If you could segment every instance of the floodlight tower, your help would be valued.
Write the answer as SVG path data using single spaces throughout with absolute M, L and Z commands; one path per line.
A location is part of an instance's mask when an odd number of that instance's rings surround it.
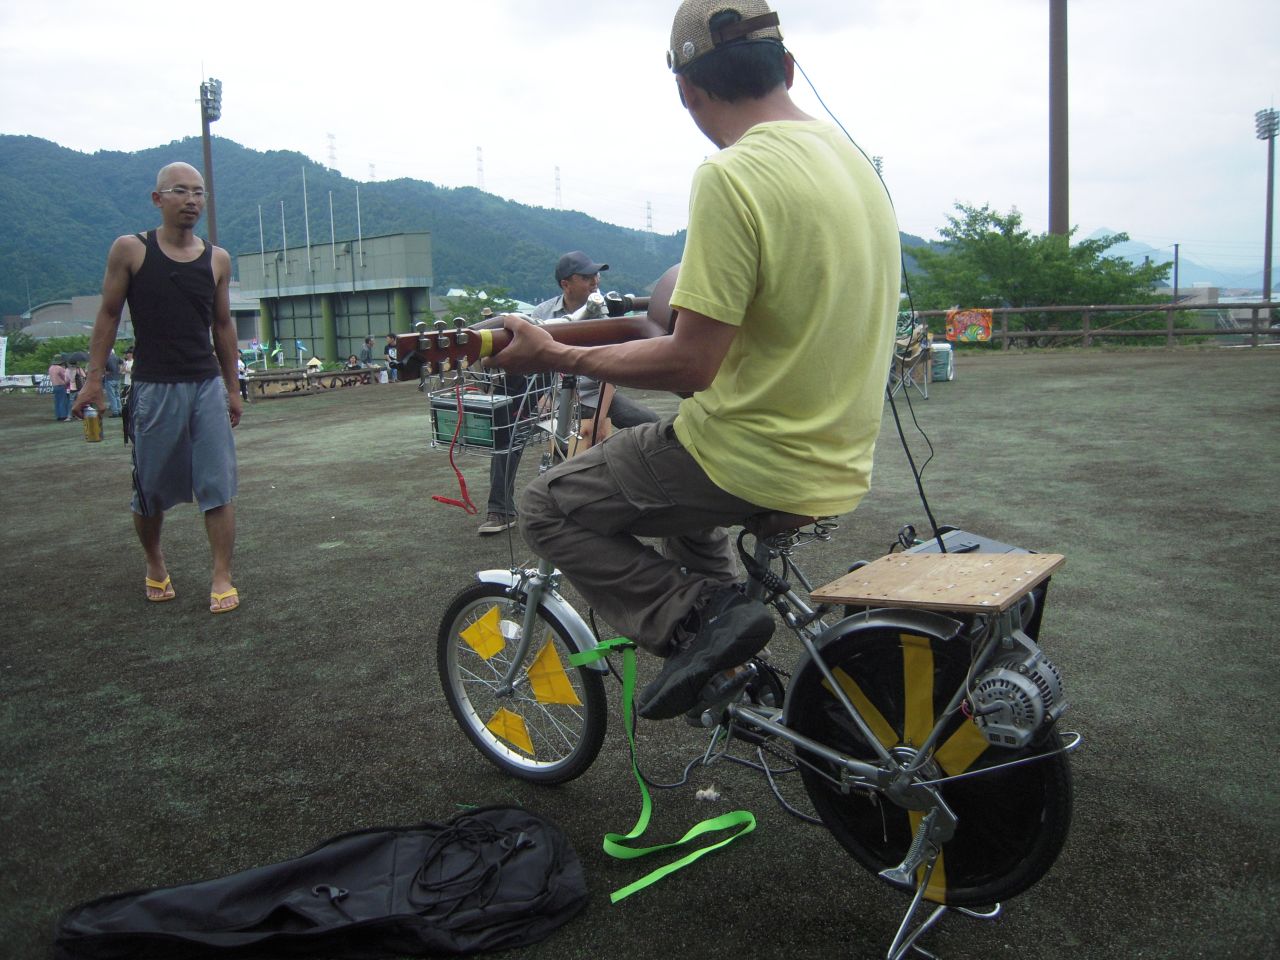
M 1274 107 L 1255 113 L 1257 139 L 1268 141 L 1266 195 L 1264 263 L 1263 280 L 1263 295 L 1266 302 L 1271 300 L 1271 275 L 1273 232 L 1273 205 L 1275 141 L 1280 124 L 1280 115 Z
M 207 221 L 210 244 L 217 245 L 217 236 L 210 131 L 210 123 L 219 119 L 221 112 L 222 84 L 220 80 L 210 78 L 200 85 L 200 94 L 202 125 L 202 134 Z

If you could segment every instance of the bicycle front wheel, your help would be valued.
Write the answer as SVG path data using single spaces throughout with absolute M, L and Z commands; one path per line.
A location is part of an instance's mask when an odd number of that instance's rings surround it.
M 569 657 L 576 649 L 565 626 L 545 606 L 537 609 L 529 651 L 507 687 L 506 679 L 523 629 L 524 597 L 497 583 L 475 583 L 460 592 L 451 602 L 441 622 L 438 638 L 438 667 L 445 697 L 456 720 L 483 756 L 506 773 L 541 784 L 559 784 L 580 776 L 593 762 L 602 744 L 606 727 L 606 698 L 601 674 L 585 668 L 567 667 Z
M 924 896 L 932 901 L 966 907 L 987 906 L 1024 892 L 1049 870 L 1064 845 L 1071 818 L 1072 788 L 1069 764 L 1059 734 L 1052 729 L 1021 751 L 989 746 L 974 723 L 959 713 L 954 714 L 920 776 L 934 781 L 1040 755 L 1034 762 L 943 783 L 936 788 L 958 819 L 955 835 L 945 843 Z M 823 657 L 880 742 L 898 759 L 910 760 L 967 674 L 970 653 L 965 642 L 875 627 L 838 637 L 823 646 Z M 878 793 L 855 787 L 843 789 L 835 765 L 808 755 L 801 771 L 808 794 L 825 825 L 858 862 L 875 873 L 901 864 L 923 814 L 898 807 Z M 876 763 L 876 756 L 815 667 L 797 676 L 788 695 L 791 725 L 799 732 L 856 759 Z

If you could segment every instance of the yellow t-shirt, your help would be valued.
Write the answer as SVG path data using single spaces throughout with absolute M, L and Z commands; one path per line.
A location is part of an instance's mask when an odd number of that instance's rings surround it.
M 719 487 L 761 507 L 811 515 L 836 515 L 853 509 L 869 487 L 899 301 L 900 271 L 899 234 L 890 201 L 870 162 L 839 130 L 823 122 L 778 121 L 753 126 L 737 143 L 706 160 L 694 175 L 687 242 L 671 303 L 740 328 L 712 384 L 681 403 L 675 426 L 677 437 Z

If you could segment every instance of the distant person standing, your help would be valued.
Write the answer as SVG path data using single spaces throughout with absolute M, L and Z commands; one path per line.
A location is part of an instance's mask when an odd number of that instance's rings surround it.
M 73 358 L 69 360 L 67 369 L 69 397 L 73 406 L 77 397 L 85 382 L 85 375 L 83 371 L 80 367 L 78 361 Z
M 237 353 L 237 377 L 240 395 L 242 400 L 248 400 L 247 369 L 247 365 L 243 358 L 242 354 Z
M 65 422 L 70 420 L 71 403 L 69 394 L 70 378 L 69 372 L 62 355 L 58 354 L 53 357 L 48 372 L 48 377 L 53 393 L 55 419 L 59 422 Z
M 122 361 L 115 351 L 113 344 L 107 357 L 102 381 L 108 407 L 107 415 L 118 418 L 121 414 L 121 395 Z
M 127 399 L 132 380 L 132 371 L 134 360 L 134 351 L 132 347 L 128 347 L 125 351 L 122 369 L 123 396 Z
M 171 163 L 160 170 L 150 199 L 163 218 L 158 229 L 117 238 L 108 255 L 102 298 L 91 341 L 88 379 L 71 415 L 81 417 L 87 404 L 101 402 L 104 368 L 127 300 L 136 334 L 128 426 L 134 440 L 133 520 L 146 560 L 146 599 L 152 603 L 173 600 L 175 592 L 160 543 L 164 512 L 177 503 L 196 501 L 203 513 L 212 556 L 209 612 L 219 615 L 237 609 L 241 598 L 230 580 L 235 534 L 236 457 L 232 428 L 239 423 L 243 404 L 236 388 L 237 335 L 229 304 L 230 258 L 225 250 L 211 245 L 193 233 L 205 204 L 205 184 L 199 171 L 185 163 Z
M 384 354 L 387 362 L 389 379 L 392 382 L 398 382 L 398 353 L 396 345 L 396 338 L 394 334 L 388 334 L 386 339 L 387 341 L 384 347 Z
M 366 337 L 362 348 L 359 354 L 358 361 L 361 366 L 371 366 L 373 363 L 373 341 L 372 337 Z

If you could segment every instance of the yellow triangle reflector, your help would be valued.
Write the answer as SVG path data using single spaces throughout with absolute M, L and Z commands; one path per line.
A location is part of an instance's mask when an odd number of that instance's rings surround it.
M 486 726 L 494 735 L 508 742 L 531 756 L 535 753 L 533 745 L 523 718 L 504 707 L 496 712 Z
M 501 630 L 498 606 L 494 606 L 478 620 L 459 633 L 462 639 L 481 657 L 487 660 L 502 650 L 506 644 Z
M 573 687 L 552 641 L 548 640 L 529 668 L 527 673 L 535 699 L 541 704 L 561 704 L 580 706 L 581 702 Z

